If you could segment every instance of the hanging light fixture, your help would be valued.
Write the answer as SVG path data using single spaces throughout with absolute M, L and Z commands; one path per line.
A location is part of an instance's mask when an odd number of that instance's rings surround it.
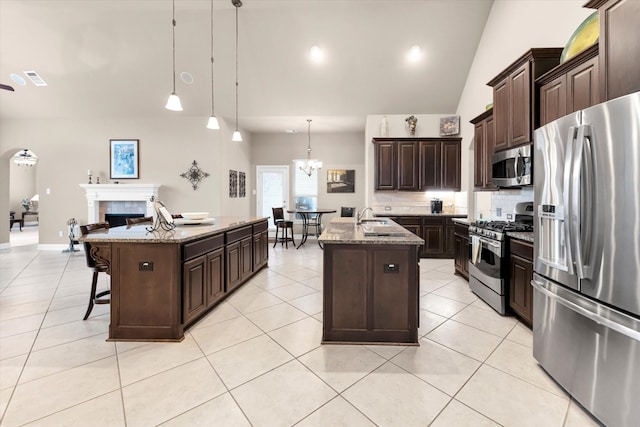
M 13 156 L 13 160 L 16 165 L 21 166 L 31 166 L 35 165 L 38 161 L 38 157 L 34 153 L 27 149 L 22 149 L 24 150 L 20 151 Z
M 175 77 L 176 73 L 175 68 L 175 32 L 176 23 L 175 16 L 175 0 L 173 0 L 173 15 L 172 19 L 173 43 L 172 47 L 173 57 L 173 90 L 166 103 L 165 108 L 172 111 L 183 111 L 180 99 L 176 93 L 175 86 Z
M 214 0 L 211 0 L 211 24 L 210 28 L 211 40 L 211 96 L 211 102 L 212 110 L 210 118 L 208 120 L 207 128 L 216 130 L 220 129 L 217 117 L 215 116 L 214 109 L 214 38 L 213 34 L 214 20 Z
M 311 138 L 310 129 L 311 119 L 307 119 L 308 125 L 308 139 L 307 158 L 306 163 L 302 163 L 299 167 L 302 171 L 310 177 L 314 170 L 318 170 L 322 168 L 323 162 L 315 159 L 311 159 Z
M 235 14 L 235 42 L 236 64 L 235 76 L 236 78 L 235 85 L 236 107 L 235 125 L 235 129 L 232 136 L 232 141 L 238 142 L 242 142 L 242 137 L 238 129 L 238 10 L 242 5 L 242 0 L 231 0 L 232 4 L 236 7 Z

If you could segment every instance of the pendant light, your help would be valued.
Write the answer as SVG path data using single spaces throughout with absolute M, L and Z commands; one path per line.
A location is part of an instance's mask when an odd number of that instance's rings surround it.
M 180 99 L 176 93 L 175 86 L 175 67 L 175 29 L 176 25 L 175 14 L 175 0 L 172 1 L 173 7 L 172 25 L 173 37 L 172 35 L 173 43 L 172 47 L 173 55 L 173 90 L 166 103 L 165 108 L 172 111 L 183 111 Z
M 307 119 L 308 125 L 308 138 L 307 159 L 306 164 L 301 165 L 299 168 L 306 174 L 307 174 L 310 178 L 314 170 L 318 170 L 322 168 L 323 162 L 315 159 L 311 159 L 311 142 L 310 129 L 311 119 Z
M 236 63 L 235 78 L 236 76 L 235 86 L 236 106 L 235 129 L 232 136 L 232 141 L 237 142 L 242 142 L 242 137 L 238 129 L 238 10 L 242 5 L 242 0 L 231 0 L 232 4 L 236 7 L 235 14 L 235 43 Z
M 208 120 L 207 128 L 216 130 L 220 129 L 217 117 L 215 116 L 214 109 L 214 38 L 213 34 L 214 20 L 214 0 L 211 0 L 211 24 L 210 28 L 211 40 L 211 97 L 211 110 L 212 110 L 210 118 Z

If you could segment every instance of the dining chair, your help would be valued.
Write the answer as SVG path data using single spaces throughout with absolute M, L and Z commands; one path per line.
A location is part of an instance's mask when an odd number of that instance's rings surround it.
M 87 265 L 93 272 L 89 303 L 86 313 L 83 320 L 86 320 L 90 315 L 93 308 L 94 304 L 110 304 L 110 291 L 109 289 L 97 292 L 97 284 L 99 273 L 103 272 L 107 273 L 109 269 L 107 264 L 95 259 L 91 255 L 91 244 L 83 241 L 86 260 Z M 95 232 L 107 230 L 109 229 L 109 223 L 105 222 L 85 225 L 81 225 L 80 229 L 82 236 Z
M 282 246 L 283 242 L 288 249 L 288 242 L 290 241 L 295 245 L 293 229 L 293 221 L 285 219 L 284 214 L 284 210 L 282 207 L 272 208 L 274 224 L 276 228 L 276 234 L 273 248 L 280 242 Z M 291 234 L 289 237 L 289 230 L 291 230 Z M 280 230 L 281 230 L 279 238 L 278 235 Z
M 355 207 L 341 207 L 341 217 L 354 217 Z

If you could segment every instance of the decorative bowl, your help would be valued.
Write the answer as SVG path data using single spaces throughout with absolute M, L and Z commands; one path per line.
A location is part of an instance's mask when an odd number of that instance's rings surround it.
M 560 63 L 563 63 L 576 55 L 598 41 L 599 33 L 599 15 L 598 11 L 595 11 L 584 20 L 574 32 L 567 43 L 560 57 Z
M 201 220 L 206 218 L 209 216 L 209 212 L 185 212 L 181 213 L 182 217 L 189 220 Z

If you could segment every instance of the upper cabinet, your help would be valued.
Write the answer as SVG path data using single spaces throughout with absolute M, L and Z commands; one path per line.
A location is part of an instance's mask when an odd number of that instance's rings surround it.
M 558 65 L 563 48 L 536 48 L 527 52 L 487 84 L 493 87 L 494 150 L 499 151 L 529 143 L 533 140 L 533 131 L 539 124 L 537 101 L 534 80 Z
M 540 126 L 544 125 L 573 112 L 598 104 L 600 101 L 599 80 L 598 76 L 599 72 L 598 43 L 594 45 L 540 77 L 536 82 L 540 89 Z
M 492 157 L 494 150 L 494 132 L 493 109 L 490 109 L 470 121 L 474 126 L 474 188 L 477 190 L 497 190 L 498 188 L 493 184 L 492 177 Z
M 640 0 L 591 0 L 584 7 L 598 9 L 600 25 L 599 43 L 600 81 L 600 99 L 605 101 L 639 91 L 640 90 Z
M 376 190 L 422 191 L 433 190 L 445 190 L 460 191 L 461 185 L 461 138 L 374 138 L 375 191 Z

